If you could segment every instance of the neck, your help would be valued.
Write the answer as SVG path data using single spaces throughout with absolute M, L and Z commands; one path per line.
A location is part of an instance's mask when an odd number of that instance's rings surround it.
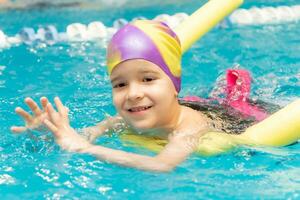
M 181 125 L 183 121 L 182 113 L 183 111 L 182 107 L 177 101 L 176 104 L 173 108 L 171 113 L 170 114 L 171 118 L 167 121 L 166 126 L 162 127 L 162 128 L 167 134 L 173 133 L 178 130 Z

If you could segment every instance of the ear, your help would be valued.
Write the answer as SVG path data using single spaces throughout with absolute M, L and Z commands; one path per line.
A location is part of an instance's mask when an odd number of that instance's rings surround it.
M 174 97 L 177 98 L 178 96 L 178 92 L 176 90 L 174 93 Z

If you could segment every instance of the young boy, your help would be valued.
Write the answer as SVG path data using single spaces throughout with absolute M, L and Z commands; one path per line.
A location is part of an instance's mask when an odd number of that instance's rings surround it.
M 178 100 L 178 94 L 180 90 L 181 79 L 181 54 L 180 41 L 174 32 L 165 24 L 157 21 L 139 20 L 125 26 L 115 34 L 109 44 L 107 52 L 107 64 L 112 86 L 113 99 L 118 115 L 101 122 L 95 126 L 82 130 L 88 139 L 77 133 L 69 124 L 68 111 L 57 96 L 54 100 L 57 110 L 55 110 L 45 97 L 41 98 L 42 109 L 30 98 L 25 99 L 26 104 L 30 107 L 34 115 L 30 115 L 20 107 L 16 108 L 16 113 L 22 117 L 27 125 L 24 126 L 12 126 L 11 131 L 18 133 L 31 129 L 40 130 L 45 127 L 52 132 L 58 145 L 67 151 L 85 153 L 93 155 L 99 159 L 138 169 L 163 172 L 171 170 L 186 159 L 190 154 L 197 150 L 200 138 L 208 132 L 221 126 L 217 123 L 212 121 L 200 112 L 180 104 Z M 92 144 L 93 140 L 108 130 L 112 130 L 117 127 L 125 129 L 129 128 L 140 134 L 149 135 L 168 140 L 167 144 L 162 151 L 153 157 L 116 150 Z

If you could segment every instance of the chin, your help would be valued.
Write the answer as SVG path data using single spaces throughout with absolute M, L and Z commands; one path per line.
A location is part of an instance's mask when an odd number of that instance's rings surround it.
M 139 132 L 148 132 L 156 128 L 155 127 L 153 124 L 141 122 L 129 122 L 129 123 L 133 129 Z

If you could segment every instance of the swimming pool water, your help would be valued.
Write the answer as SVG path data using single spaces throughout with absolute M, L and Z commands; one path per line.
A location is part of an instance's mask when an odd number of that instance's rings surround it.
M 84 42 L 80 43 L 58 43 L 52 46 L 43 44 L 25 45 L 0 50 L 0 199 L 300 199 L 300 143 L 282 148 L 256 148 L 242 147 L 226 154 L 213 157 L 192 156 L 172 172 L 167 174 L 150 173 L 118 166 L 97 160 L 90 156 L 70 153 L 61 151 L 52 140 L 46 141 L 39 139 L 43 135 L 34 132 L 37 138 L 32 138 L 27 134 L 15 136 L 10 133 L 9 127 L 14 124 L 22 124 L 21 119 L 13 112 L 16 106 L 24 106 L 23 99 L 29 95 L 37 100 L 42 96 L 53 97 L 59 95 L 69 108 L 72 125 L 77 128 L 89 126 L 98 122 L 106 116 L 116 114 L 111 101 L 110 87 L 105 67 L 105 51 L 101 42 Z M 200 40 L 183 56 L 183 89 L 180 96 L 191 95 L 209 96 L 216 84 L 216 80 L 223 75 L 226 69 L 238 64 L 243 68 L 250 70 L 253 77 L 252 98 L 273 102 L 283 106 L 300 96 L 300 23 L 290 23 L 259 26 L 236 26 L 225 28 L 216 28 Z M 13 35 L 26 26 L 35 28 L 53 23 L 61 32 L 69 24 L 75 22 L 88 23 L 99 19 L 109 27 L 116 18 L 125 18 L 129 20 L 137 16 L 152 18 L 161 13 L 191 12 L 202 3 L 191 1 L 191 3 L 169 6 L 159 6 L 131 7 L 127 9 L 114 11 L 110 9 L 87 9 L 69 8 L 65 9 L 23 10 L 0 11 L 0 28 L 7 34 Z M 144 150 L 123 146 L 116 135 L 102 137 L 97 142 L 106 146 L 151 155 L 152 153 Z M 291 1 L 249 1 L 243 7 L 248 8 L 254 5 L 258 6 L 295 5 L 300 2 Z

